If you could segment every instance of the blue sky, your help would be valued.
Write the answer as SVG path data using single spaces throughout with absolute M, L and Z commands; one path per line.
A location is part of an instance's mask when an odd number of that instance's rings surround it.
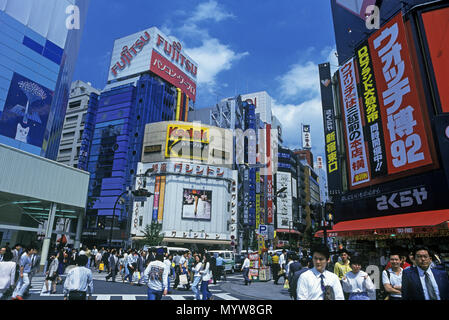
M 318 64 L 329 60 L 334 67 L 338 64 L 335 57 L 335 40 L 329 0 L 278 0 L 227 0 L 223 1 L 207 0 L 165 0 L 135 0 L 123 1 L 91 0 L 74 79 L 89 82 L 95 87 L 102 89 L 106 82 L 110 56 L 114 40 L 153 26 L 160 28 L 163 32 L 180 40 L 189 55 L 199 64 L 198 77 L 198 90 L 196 108 L 210 107 L 220 99 L 241 94 L 266 90 L 273 99 L 273 113 L 282 121 L 285 144 L 291 148 L 300 148 L 300 123 L 312 124 L 313 155 L 324 155 L 324 141 L 318 71 Z

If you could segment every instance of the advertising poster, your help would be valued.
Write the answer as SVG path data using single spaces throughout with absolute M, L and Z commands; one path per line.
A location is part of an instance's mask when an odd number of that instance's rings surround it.
M 209 221 L 211 220 L 211 209 L 212 195 L 212 191 L 197 190 L 189 189 L 184 189 L 183 194 L 182 215 L 182 219 L 206 220 Z
M 48 89 L 14 72 L 4 109 L 1 115 L 0 122 L 0 134 L 7 137 L 38 147 L 42 146 L 45 131 L 49 115 L 51 105 L 54 93 Z
M 195 128 L 190 125 L 168 125 L 167 131 L 165 158 L 178 158 L 199 160 L 204 161 L 208 161 L 209 151 L 209 128 Z
M 155 182 L 154 200 L 153 203 L 153 210 L 152 221 L 157 221 L 158 217 L 159 203 L 160 187 L 161 177 L 156 177 Z
M 328 183 L 329 195 L 337 195 L 341 193 L 341 173 L 340 162 L 337 154 L 338 150 L 338 144 L 336 132 L 334 105 L 333 93 L 331 79 L 331 71 L 329 63 L 319 64 L 320 83 L 323 115 L 324 132 L 325 136 L 326 168 Z
M 444 8 L 423 13 L 422 18 L 425 30 L 425 34 L 431 58 L 432 67 L 435 77 L 436 84 L 441 106 L 442 112 L 445 113 L 449 112 L 449 91 L 447 85 L 447 76 L 449 73 L 449 22 L 449 8 Z
M 367 155 L 365 145 L 365 141 L 359 97 L 357 90 L 357 85 L 355 69 L 355 60 L 351 59 L 339 69 L 342 100 L 342 112 L 344 120 L 347 143 L 348 171 L 349 175 L 349 185 L 353 187 L 370 181 L 370 175 Z
M 158 223 L 162 223 L 163 219 L 164 205 L 165 192 L 166 180 L 166 176 L 162 176 L 160 179 L 160 187 L 159 198 L 158 217 Z
M 407 42 L 405 26 L 403 20 L 402 13 L 399 13 L 384 26 L 368 39 L 379 97 L 383 128 L 385 135 L 385 146 L 387 158 L 388 174 L 393 174 L 407 171 L 433 163 L 429 147 L 423 116 L 421 103 L 418 97 L 416 81 L 409 54 L 409 46 Z
M 373 178 L 387 175 L 387 166 L 384 141 L 384 135 L 379 105 L 379 101 L 376 84 L 371 55 L 369 51 L 368 43 L 364 43 L 357 51 L 357 59 L 360 82 L 362 103 L 363 104 L 365 124 L 365 128 L 368 128 L 367 132 L 368 148 L 370 156 L 371 174 Z

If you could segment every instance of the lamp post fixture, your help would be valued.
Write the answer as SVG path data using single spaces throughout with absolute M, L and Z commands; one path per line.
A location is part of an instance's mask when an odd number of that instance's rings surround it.
M 126 191 L 119 195 L 114 205 L 111 225 L 109 239 L 109 247 L 113 246 L 112 245 L 113 230 L 115 217 L 115 213 L 116 207 L 122 196 L 129 193 L 137 197 L 149 197 L 154 194 L 143 188 L 139 188 L 138 190 Z M 151 176 L 154 170 L 153 168 L 149 168 L 145 173 L 140 175 L 136 175 L 136 177 L 145 178 Z

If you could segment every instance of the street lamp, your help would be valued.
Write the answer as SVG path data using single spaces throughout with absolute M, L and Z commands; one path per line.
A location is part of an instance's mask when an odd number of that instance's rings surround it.
M 128 190 L 119 195 L 114 205 L 113 212 L 112 221 L 110 230 L 109 241 L 109 246 L 110 248 L 112 244 L 113 226 L 114 228 L 115 213 L 116 207 L 121 198 L 126 194 L 130 192 Z M 130 191 L 132 195 L 138 197 L 149 197 L 154 194 L 143 188 L 140 188 L 137 190 Z M 136 177 L 141 177 L 139 178 L 146 177 L 150 177 L 154 170 L 153 168 L 149 168 L 145 173 L 140 175 L 136 175 Z

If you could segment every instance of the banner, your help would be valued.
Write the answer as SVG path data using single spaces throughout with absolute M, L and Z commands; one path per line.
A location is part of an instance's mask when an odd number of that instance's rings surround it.
M 303 149 L 308 149 L 309 151 L 312 147 L 311 144 L 311 140 L 310 125 L 304 125 L 302 126 L 302 130 L 303 144 L 302 142 Z
M 328 183 L 329 196 L 337 195 L 341 193 L 341 173 L 340 162 L 337 155 L 338 149 L 338 142 L 336 138 L 336 131 L 334 107 L 333 93 L 332 88 L 330 63 L 319 64 L 320 83 L 322 103 L 325 140 L 326 150 L 325 148 L 326 156 L 326 167 Z
M 357 90 L 355 67 L 355 60 L 351 59 L 345 64 L 339 70 L 342 99 L 342 106 L 345 126 L 345 130 L 347 141 L 347 148 L 349 183 L 352 188 L 353 187 L 370 181 L 370 175 L 367 155 L 365 145 L 365 139 L 363 129 L 361 111 L 359 103 L 359 96 Z
M 181 158 L 185 159 L 207 161 L 209 154 L 209 128 L 195 127 L 192 125 L 173 125 L 167 125 L 167 132 L 165 156 L 167 158 Z
M 383 127 L 380 113 L 379 100 L 376 86 L 376 82 L 373 68 L 372 59 L 369 50 L 368 43 L 364 43 L 357 51 L 357 61 L 359 73 L 362 100 L 364 108 L 364 112 L 365 126 L 367 134 L 368 147 L 370 156 L 371 174 L 373 178 L 387 175 L 387 167 Z
M 166 177 L 167 176 L 163 176 L 161 177 L 160 186 L 159 207 L 158 210 L 158 223 L 162 223 L 163 219 L 164 201 L 165 195 Z
M 153 205 L 153 210 L 152 221 L 157 221 L 158 217 L 159 203 L 159 199 L 160 183 L 161 177 L 157 176 L 155 180 L 155 187 Z
M 368 39 L 379 96 L 380 108 L 385 138 L 385 146 L 387 158 L 388 175 L 407 171 L 433 163 L 428 143 L 421 106 L 419 99 L 411 62 L 402 13 L 400 13 Z

